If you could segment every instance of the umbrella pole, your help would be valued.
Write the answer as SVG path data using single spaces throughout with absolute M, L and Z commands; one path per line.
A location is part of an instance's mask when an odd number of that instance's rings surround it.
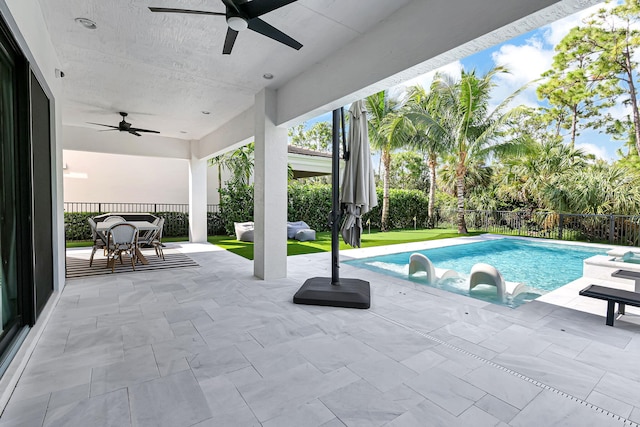
M 339 134 L 341 109 L 333 110 L 332 155 L 332 211 L 330 215 L 332 238 L 331 251 L 332 277 L 316 277 L 307 279 L 293 297 L 293 303 L 300 304 L 327 306 L 366 309 L 370 308 L 370 284 L 365 280 L 348 278 L 340 280 L 338 271 L 339 265 L 339 229 L 340 225 L 339 186 Z
M 339 134 L 341 122 L 340 117 L 341 109 L 333 110 L 332 137 L 332 201 L 331 224 L 332 237 L 331 244 L 332 273 L 331 280 L 332 285 L 338 285 L 340 281 L 339 278 L 339 229 L 340 225 L 339 198 L 339 162 L 340 158 L 339 139 Z

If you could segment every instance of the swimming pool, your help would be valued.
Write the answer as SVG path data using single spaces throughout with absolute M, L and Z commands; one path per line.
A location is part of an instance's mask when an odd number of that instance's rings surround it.
M 436 268 L 451 269 L 460 273 L 463 278 L 440 281 L 433 286 L 449 291 L 500 304 L 495 294 L 495 290 L 488 290 L 484 292 L 469 292 L 466 280 L 474 264 L 481 262 L 492 265 L 498 269 L 506 281 L 523 283 L 529 288 L 529 292 L 519 295 L 512 301 L 508 301 L 506 305 L 514 307 L 582 277 L 583 260 L 592 256 L 605 253 L 606 249 L 575 245 L 567 245 L 506 238 L 473 243 L 455 245 L 419 251 L 430 259 Z M 408 277 L 408 264 L 410 255 L 417 251 L 413 251 L 345 261 L 344 263 L 353 266 L 370 270 L 424 284 L 424 278 L 417 276 Z

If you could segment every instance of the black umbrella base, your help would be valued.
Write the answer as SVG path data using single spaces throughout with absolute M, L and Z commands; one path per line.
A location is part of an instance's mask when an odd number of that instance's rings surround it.
M 296 293 L 293 298 L 293 302 L 297 304 L 328 306 L 365 309 L 370 308 L 370 286 L 369 282 L 358 279 L 339 279 L 339 285 L 332 285 L 332 278 L 318 277 L 308 279 Z

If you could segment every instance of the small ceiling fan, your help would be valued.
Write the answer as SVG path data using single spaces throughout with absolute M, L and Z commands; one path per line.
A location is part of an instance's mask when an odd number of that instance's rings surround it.
M 123 112 L 118 112 L 122 116 L 122 120 L 118 126 L 97 123 L 89 122 L 88 123 L 96 125 L 103 126 L 111 128 L 112 129 L 106 129 L 103 131 L 108 131 L 117 130 L 121 132 L 126 132 L 138 136 L 142 135 L 138 132 L 149 133 L 160 133 L 158 131 L 132 127 L 130 123 L 126 122 L 125 119 L 129 113 Z
M 153 12 L 178 13 L 190 14 L 224 16 L 226 20 L 228 27 L 223 49 L 223 54 L 230 54 L 232 50 L 239 31 L 249 29 L 286 45 L 294 49 L 299 50 L 303 45 L 258 17 L 298 0 L 254 0 L 250 1 L 234 0 L 221 0 L 226 9 L 226 13 L 183 9 L 151 7 L 148 8 Z

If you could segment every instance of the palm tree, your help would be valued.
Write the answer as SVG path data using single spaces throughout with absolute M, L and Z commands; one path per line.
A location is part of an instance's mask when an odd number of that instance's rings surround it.
M 217 168 L 218 188 L 219 193 L 222 187 L 222 169 L 224 165 L 225 155 L 226 154 L 221 154 L 219 155 L 214 157 L 210 159 L 209 160 L 209 166 L 214 166 L 214 164 Z
M 226 154 L 225 165 L 232 173 L 232 181 L 236 182 L 243 185 L 249 185 L 254 166 L 254 153 L 255 145 L 253 142 Z
M 231 182 L 248 185 L 253 171 L 254 163 L 254 142 L 239 148 L 233 151 L 224 153 L 209 159 L 209 166 L 217 166 L 218 184 L 218 191 L 222 190 L 222 169 L 226 169 L 232 173 Z
M 477 76 L 474 69 L 468 73 L 462 69 L 460 79 L 455 81 L 446 75 L 439 75 L 432 87 L 439 92 L 441 114 L 446 123 L 446 127 L 450 133 L 449 138 L 452 143 L 451 152 L 456 158 L 456 184 L 458 228 L 458 233 L 466 235 L 467 231 L 464 213 L 465 207 L 465 180 L 468 170 L 468 165 L 480 159 L 484 160 L 492 153 L 515 151 L 521 146 L 516 140 L 500 141 L 503 125 L 517 112 L 517 108 L 503 114 L 505 107 L 522 89 L 509 96 L 491 112 L 489 107 L 490 93 L 495 84 L 491 79 L 499 73 L 507 73 L 505 67 L 497 67 L 490 70 L 483 76 Z
M 410 125 L 407 118 L 398 112 L 398 104 L 397 100 L 389 98 L 387 92 L 383 91 L 370 96 L 366 98 L 366 104 L 369 115 L 369 133 L 370 143 L 373 148 L 381 151 L 381 160 L 383 168 L 383 200 L 381 220 L 381 231 L 387 231 L 389 227 L 389 182 L 391 162 L 391 152 L 395 149 L 403 147 L 406 144 L 409 137 L 409 130 Z
M 500 177 L 501 191 L 511 199 L 524 204 L 531 210 L 540 209 L 550 209 L 551 206 L 545 195 L 549 194 L 547 188 L 555 185 L 562 175 L 572 175 L 584 169 L 593 157 L 578 149 L 564 143 L 558 137 L 537 142 L 532 142 L 528 151 L 525 155 L 511 156 L 503 156 Z
M 428 225 L 431 229 L 434 225 L 434 214 L 437 174 L 438 157 L 448 150 L 451 144 L 449 138 L 451 134 L 446 128 L 446 122 L 440 113 L 438 92 L 433 90 L 428 92 L 420 85 L 409 87 L 407 100 L 403 108 L 404 113 L 414 126 L 415 131 L 409 144 L 426 154 L 429 171 L 429 188 Z
M 547 187 L 547 196 L 556 211 L 575 212 L 586 214 L 636 214 L 640 209 L 640 188 L 637 184 L 635 176 L 626 169 L 615 165 L 610 165 L 603 161 L 594 164 L 570 174 L 565 174 L 558 179 L 554 186 Z

